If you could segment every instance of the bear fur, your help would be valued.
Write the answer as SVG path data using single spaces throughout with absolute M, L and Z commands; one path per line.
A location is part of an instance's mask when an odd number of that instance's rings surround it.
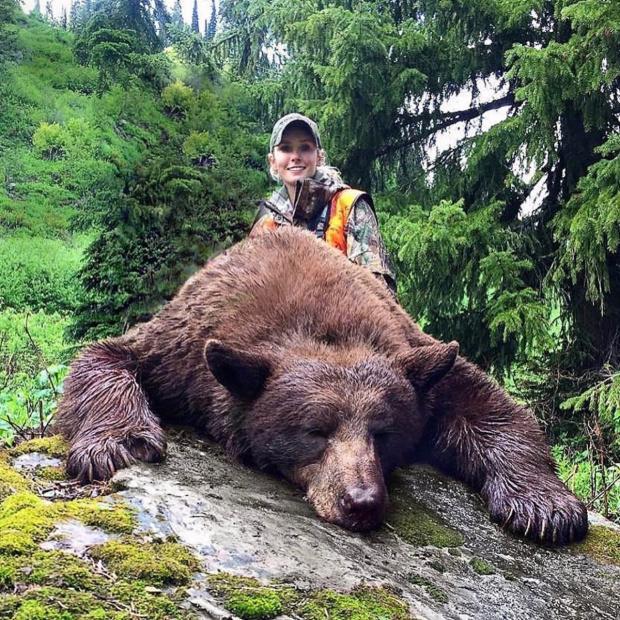
M 192 423 L 221 443 L 232 456 L 282 475 L 301 487 L 321 518 L 353 530 L 366 530 L 380 525 L 387 503 L 385 480 L 394 468 L 423 459 L 474 487 L 487 503 L 492 519 L 513 532 L 544 543 L 561 544 L 581 539 L 587 531 L 587 509 L 557 478 L 543 435 L 530 411 L 517 404 L 478 368 L 458 355 L 457 343 L 443 344 L 420 330 L 377 278 L 305 231 L 287 227 L 241 242 L 206 265 L 184 285 L 174 299 L 153 318 L 124 335 L 88 346 L 72 364 L 57 417 L 57 427 L 71 443 L 67 469 L 84 482 L 109 479 L 115 471 L 138 460 L 156 461 L 165 457 L 166 443 L 159 419 Z

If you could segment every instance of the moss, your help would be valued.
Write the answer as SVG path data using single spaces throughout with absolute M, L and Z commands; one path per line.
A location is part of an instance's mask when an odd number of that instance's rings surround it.
M 28 552 L 36 547 L 37 542 L 44 539 L 54 526 L 54 508 L 46 509 L 44 502 L 31 493 L 23 492 L 7 497 L 0 505 L 0 553 L 18 554 Z
M 283 611 L 282 601 L 276 592 L 266 590 L 261 593 L 250 593 L 240 592 L 232 595 L 227 599 L 226 604 L 227 609 L 244 620 L 267 620 L 275 617 Z
M 43 606 L 50 611 L 58 610 L 67 614 L 66 618 L 72 619 L 76 616 L 78 617 L 93 610 L 109 606 L 102 601 L 105 595 L 101 593 L 86 591 L 78 591 L 71 588 L 51 586 L 29 588 L 23 595 L 23 601 L 22 606 L 31 602 L 36 602 Z
M 227 609 L 244 620 L 266 620 L 284 613 L 305 620 L 323 620 L 327 618 L 331 620 L 402 620 L 410 618 L 407 604 L 392 591 L 381 587 L 359 586 L 347 594 L 327 589 L 300 593 L 291 586 L 273 582 L 265 586 L 255 578 L 232 575 L 228 573 L 217 573 L 208 577 L 209 588 L 216 597 L 220 598 Z
M 397 498 L 393 500 L 391 509 L 386 520 L 399 536 L 405 541 L 416 546 L 454 547 L 461 546 L 464 542 L 463 536 L 444 522 L 440 517 L 406 493 L 397 493 Z
M 58 435 L 53 436 L 38 438 L 23 442 L 13 448 L 9 449 L 8 452 L 11 456 L 17 456 L 36 452 L 55 457 L 62 458 L 66 456 L 68 449 L 68 445 L 64 439 Z
M 101 560 L 107 565 L 109 569 L 122 576 L 143 580 L 153 585 L 176 584 L 183 584 L 188 583 L 192 575 L 199 567 L 196 558 L 184 547 L 174 542 L 152 543 L 144 543 L 127 539 L 110 541 L 92 548 L 90 554 L 95 559 Z
M 273 618 L 294 606 L 298 598 L 297 592 L 290 586 L 275 584 L 264 586 L 256 578 L 239 576 L 226 573 L 219 573 L 208 576 L 208 581 L 211 591 L 217 596 L 222 599 L 226 608 L 244 620 L 264 620 Z
M 9 595 L 0 597 L 0 618 L 6 617 L 35 620 L 39 618 L 46 620 L 133 620 L 137 618 L 147 618 L 151 620 L 189 620 L 194 617 L 191 613 L 180 608 L 174 595 L 147 592 L 145 583 L 137 581 L 130 584 L 123 580 L 112 584 L 98 585 L 93 591 L 80 591 L 70 587 L 47 586 L 43 587 L 31 587 L 24 591 L 21 597 Z M 43 610 L 49 615 L 41 615 Z
M 21 604 L 21 598 L 15 595 L 0 595 L 0 618 L 12 618 L 14 614 L 19 608 Z
M 33 553 L 14 556 L 0 556 L 2 561 L 0 568 L 0 583 L 4 583 L 5 587 L 9 587 L 19 584 L 20 589 L 25 586 L 40 585 L 67 588 L 95 590 L 105 585 L 105 579 L 92 572 L 92 567 L 88 562 L 69 554 L 57 551 L 44 551 L 39 549 Z
M 457 548 L 450 548 L 447 550 L 450 555 L 458 557 L 462 555 L 462 552 Z
M 7 590 L 12 588 L 15 582 L 15 568 L 12 564 L 8 564 L 8 559 L 2 558 L 2 562 L 0 565 L 0 590 Z
M 440 573 L 444 573 L 446 570 L 446 568 L 444 564 L 438 560 L 433 560 L 429 561 L 428 566 L 429 566 L 435 570 Z
M 296 613 L 306 620 L 323 620 L 327 617 L 331 620 L 409 620 L 410 616 L 407 604 L 387 588 L 360 586 L 347 595 L 329 590 L 323 590 L 315 593 L 302 605 Z
M 24 601 L 11 620 L 73 620 L 73 616 L 68 612 L 55 609 L 34 600 Z
M 586 539 L 582 542 L 574 546 L 574 552 L 581 553 L 590 556 L 600 562 L 609 564 L 620 565 L 620 533 L 613 529 L 602 526 L 591 526 Z
M 65 515 L 78 519 L 87 525 L 104 529 L 111 532 L 128 534 L 132 532 L 136 525 L 135 511 L 126 505 L 119 502 L 114 504 L 109 502 L 98 499 L 82 499 L 66 502 L 63 511 Z
M 36 476 L 44 480 L 52 481 L 67 480 L 67 472 L 63 466 L 46 466 L 44 467 L 38 467 L 36 470 Z
M 448 597 L 446 592 L 440 587 L 435 584 L 430 580 L 420 575 L 414 574 L 407 575 L 408 581 L 413 584 L 422 587 L 431 598 L 437 602 L 444 604 L 448 602 Z
M 6 453 L 0 453 L 0 501 L 14 493 L 29 490 L 31 486 L 30 482 L 11 467 L 6 459 Z
M 43 500 L 32 493 L 27 491 L 15 493 L 1 502 L 0 507 L 0 520 L 8 518 L 13 516 L 25 509 L 40 509 L 44 504 Z
M 469 563 L 472 568 L 477 574 L 482 575 L 489 575 L 497 573 L 495 569 L 491 564 L 480 558 L 476 557 L 472 557 Z
M 118 601 L 130 607 L 133 612 L 132 619 L 136 617 L 145 618 L 149 620 L 183 620 L 195 617 L 191 613 L 180 608 L 178 604 L 183 592 L 178 592 L 171 597 L 163 593 L 150 592 L 146 590 L 147 584 L 141 581 L 135 581 L 131 583 L 124 581 L 119 581 L 111 587 L 109 593 Z
M 92 572 L 91 566 L 85 561 L 66 553 L 55 551 L 38 551 L 29 558 L 25 564 L 29 569 L 25 579 L 25 583 L 61 587 L 65 587 L 83 590 L 95 590 L 104 586 L 105 580 L 100 576 Z
M 134 616 L 132 617 L 129 613 L 125 612 L 111 612 L 102 608 L 97 608 L 84 615 L 80 616 L 80 620 L 133 620 Z
M 10 496 L 0 503 L 0 553 L 20 554 L 29 552 L 48 536 L 59 519 L 72 517 L 79 519 L 88 525 L 98 526 L 109 531 L 125 533 L 133 529 L 135 517 L 131 509 L 121 504 L 113 505 L 98 499 L 78 500 L 63 502 L 46 502 L 30 492 L 24 491 Z

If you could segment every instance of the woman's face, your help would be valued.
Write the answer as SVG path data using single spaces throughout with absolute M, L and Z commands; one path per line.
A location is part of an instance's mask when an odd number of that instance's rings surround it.
M 295 187 L 297 181 L 314 175 L 320 160 L 320 152 L 311 133 L 306 129 L 299 127 L 289 127 L 283 133 L 281 141 L 268 156 L 269 163 L 272 174 L 276 174 L 286 187 L 292 200 L 294 199 Z

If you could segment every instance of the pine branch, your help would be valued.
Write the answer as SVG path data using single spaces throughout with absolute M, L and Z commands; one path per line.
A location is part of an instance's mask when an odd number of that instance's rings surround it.
M 427 112 L 417 115 L 411 115 L 404 119 L 401 127 L 406 128 L 417 125 L 424 127 L 423 131 L 417 131 L 400 142 L 388 144 L 377 151 L 377 156 L 383 156 L 394 150 L 400 150 L 427 138 L 437 132 L 445 129 L 457 123 L 469 121 L 481 116 L 486 112 L 508 106 L 514 107 L 515 103 L 514 94 L 510 92 L 497 100 L 490 101 L 468 109 L 458 111 L 439 114 Z

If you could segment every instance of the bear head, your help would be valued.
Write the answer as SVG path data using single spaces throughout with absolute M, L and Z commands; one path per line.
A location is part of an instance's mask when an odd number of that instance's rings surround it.
M 244 455 L 259 467 L 278 472 L 302 488 L 319 516 L 325 520 L 352 530 L 367 530 L 377 527 L 382 521 L 387 505 L 386 477 L 394 469 L 411 461 L 430 415 L 426 402 L 427 391 L 452 368 L 458 352 L 458 343 L 439 343 L 410 349 L 390 357 L 362 348 L 357 354 L 350 347 L 330 355 L 278 349 L 249 351 L 234 347 L 217 340 L 209 340 L 205 348 L 205 359 L 214 377 L 233 397 L 230 423 L 242 438 Z

